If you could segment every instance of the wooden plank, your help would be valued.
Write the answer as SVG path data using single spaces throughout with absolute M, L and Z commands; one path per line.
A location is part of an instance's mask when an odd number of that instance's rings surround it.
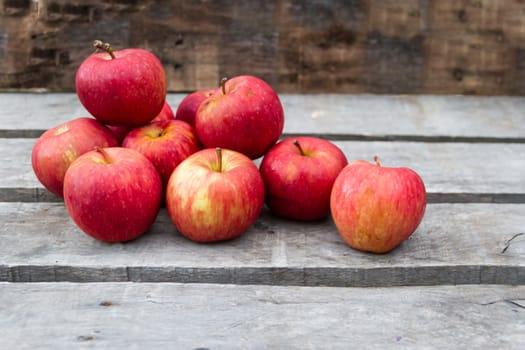
M 333 135 L 343 134 L 347 135 L 390 136 L 394 138 L 410 135 L 446 140 L 450 137 L 466 137 L 475 139 L 479 137 L 516 138 L 522 143 L 525 133 L 524 116 L 525 99 L 509 97 L 426 96 L 388 96 L 366 95 L 283 95 L 286 121 L 285 131 L 289 133 L 309 133 Z
M 456 286 L 377 288 L 286 287 L 264 286 L 202 285 L 131 283 L 77 284 L 68 283 L 16 284 L 0 283 L 0 302 L 4 311 L 0 314 L 0 326 L 3 331 L 2 345 L 8 349 L 52 348 L 57 349 L 98 348 L 127 349 L 135 347 L 153 349 L 177 348 L 186 349 L 317 349 L 348 349 L 349 344 L 365 349 L 383 349 L 398 346 L 410 349 L 432 348 L 449 349 L 520 349 L 525 347 L 525 288 L 504 286 Z
M 446 93 L 453 90 L 467 94 L 491 94 L 495 91 L 505 86 L 509 94 L 523 90 L 523 85 L 519 82 L 524 71 L 516 61 L 515 56 L 520 54 L 522 45 L 516 41 L 516 33 L 519 29 L 520 21 L 508 20 L 515 17 L 522 11 L 511 1 L 486 0 L 479 2 L 460 2 L 452 0 L 429 3 L 428 18 L 429 26 L 434 29 L 426 38 L 425 52 L 428 59 L 425 66 L 426 74 L 424 88 L 437 93 Z M 508 19 L 501 21 L 501 17 Z
M 35 131 L 39 135 L 41 132 L 66 121 L 76 118 L 90 116 L 90 115 L 81 104 L 76 94 L 66 93 L 47 94 L 31 93 L 4 93 L 0 95 L 0 106 L 2 106 L 0 113 L 0 130 L 4 131 L 0 136 L 31 137 L 35 137 Z M 173 95 L 170 99 L 170 103 L 175 103 L 174 108 L 185 95 Z M 28 133 L 24 133 L 27 129 Z
M 413 140 L 418 137 L 432 141 L 496 141 L 525 142 L 525 97 L 409 96 L 349 95 L 332 95 L 328 94 L 306 95 L 280 94 L 285 112 L 285 132 L 289 134 L 315 134 L 329 136 L 338 135 L 345 139 L 373 137 L 387 139 L 404 139 Z M 77 117 L 88 115 L 74 94 L 29 94 L 9 93 L 0 95 L 0 137 L 37 137 L 39 133 L 58 124 Z M 167 101 L 175 110 L 185 94 L 168 94 Z
M 525 194 L 525 163 L 522 156 L 525 152 L 525 144 L 519 143 L 510 144 L 496 143 L 435 143 L 413 142 L 383 142 L 335 141 L 350 161 L 360 159 L 373 160 L 374 155 L 379 155 L 383 166 L 404 166 L 412 168 L 422 176 L 428 192 L 434 194 L 473 194 L 472 201 L 496 201 L 489 196 L 514 195 L 500 200 L 517 202 L 525 199 L 518 194 Z M 5 166 L 0 169 L 0 201 L 43 201 L 54 200 L 53 196 L 48 195 L 36 178 L 31 167 L 31 151 L 36 139 L 0 139 L 0 160 Z M 501 171 L 505 171 L 505 176 L 501 176 Z
M 344 244 L 331 220 L 312 223 L 303 223 L 275 218 L 265 211 L 250 230 L 239 239 L 217 244 L 196 244 L 182 237 L 176 230 L 163 208 L 150 232 L 134 241 L 122 244 L 109 244 L 97 241 L 82 233 L 69 218 L 62 203 L 0 203 L 0 281 L 23 282 L 71 281 L 80 282 L 117 281 L 256 284 L 286 285 L 371 286 L 457 284 L 510 284 L 525 285 L 525 239 L 522 235 L 511 241 L 503 253 L 509 239 L 522 231 L 525 224 L 525 204 L 433 204 L 428 206 L 423 222 L 411 238 L 389 254 L 374 255 L 353 250 Z

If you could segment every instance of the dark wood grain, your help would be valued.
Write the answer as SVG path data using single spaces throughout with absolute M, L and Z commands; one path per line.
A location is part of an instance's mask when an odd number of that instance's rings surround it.
M 355 93 L 360 92 L 418 94 L 424 93 L 498 95 L 521 95 L 525 93 L 525 38 L 523 14 L 525 3 L 513 0 L 483 0 L 479 1 L 427 0 L 393 1 L 367 0 L 308 1 L 286 0 L 235 2 L 225 0 L 188 2 L 179 0 L 105 1 L 100 0 L 80 1 L 52 0 L 31 1 L 3 0 L 0 7 L 0 89 L 19 89 L 74 90 L 74 75 L 80 63 L 92 52 L 91 41 L 97 39 L 111 42 L 115 48 L 140 47 L 153 51 L 164 65 L 170 91 L 188 91 L 214 87 L 222 77 L 249 74 L 260 76 L 280 92 L 302 93 L 317 92 Z

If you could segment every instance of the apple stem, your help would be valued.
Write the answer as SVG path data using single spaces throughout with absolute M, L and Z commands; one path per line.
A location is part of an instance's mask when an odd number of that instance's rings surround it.
M 222 172 L 222 151 L 220 147 L 216 147 L 217 163 L 217 170 L 218 172 Z
M 106 52 L 110 55 L 112 59 L 114 59 L 116 58 L 113 52 L 113 50 L 109 43 L 105 43 L 100 40 L 94 40 L 93 45 L 97 50 L 101 50 Z
M 225 77 L 221 79 L 220 84 L 223 96 L 224 95 L 226 94 L 226 89 L 225 85 L 228 79 L 229 78 Z
M 104 148 L 96 146 L 95 149 L 95 151 L 99 152 L 103 157 L 106 162 L 108 164 L 113 162 L 112 158 L 109 155 Z
M 299 142 L 297 141 L 299 140 L 294 140 L 293 144 L 297 147 L 301 155 L 304 156 L 306 155 Z
M 376 156 L 378 155 L 374 156 L 374 160 L 377 166 L 381 166 L 380 160 L 378 156 Z

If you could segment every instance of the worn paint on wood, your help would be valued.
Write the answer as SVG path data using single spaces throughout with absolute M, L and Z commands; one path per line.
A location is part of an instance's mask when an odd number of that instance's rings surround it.
M 479 1 L 433 0 L 388 1 L 372 0 L 331 1 L 263 0 L 245 2 L 217 1 L 190 2 L 179 0 L 151 1 L 79 1 L 59 0 L 13 1 L 4 0 L 0 9 L 0 88 L 74 90 L 74 74 L 82 60 L 93 51 L 91 43 L 95 38 L 110 41 L 116 48 L 139 47 L 153 51 L 164 64 L 170 91 L 186 91 L 214 87 L 223 76 L 250 74 L 262 77 L 280 92 L 318 92 L 429 93 L 503 95 L 522 95 L 525 91 L 525 53 L 523 23 L 524 2 L 511 0 L 483 0 Z

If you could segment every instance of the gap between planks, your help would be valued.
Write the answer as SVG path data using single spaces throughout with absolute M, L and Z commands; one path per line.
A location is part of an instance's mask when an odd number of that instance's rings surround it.
M 401 142 L 414 142 L 437 143 L 514 143 L 521 144 L 525 143 L 525 137 L 499 137 L 477 136 L 460 136 L 438 135 L 402 135 L 404 134 L 380 135 L 346 134 L 326 133 L 283 133 L 281 139 L 292 137 L 300 137 L 305 136 L 316 137 L 332 141 L 378 141 Z M 38 138 L 47 130 L 37 129 L 26 130 L 22 129 L 18 130 L 14 129 L 0 129 L 0 138 L 5 138 L 9 139 L 18 138 Z
M 452 265 L 420 266 L 367 267 L 251 267 L 247 266 L 237 267 L 185 267 L 163 266 L 105 266 L 101 267 L 50 265 L 0 265 L 0 282 L 28 283 L 33 282 L 61 282 L 92 283 L 99 282 L 182 283 L 292 286 L 363 287 L 422 286 L 453 285 L 525 285 L 525 266 L 499 265 Z
M 518 204 L 525 203 L 525 193 L 475 193 L 467 192 L 445 193 L 427 192 L 427 203 L 431 204 L 442 203 L 501 203 Z M 0 188 L 0 202 L 12 203 L 16 202 L 35 203 L 52 203 L 63 202 L 63 200 L 43 188 L 36 187 L 34 188 Z

